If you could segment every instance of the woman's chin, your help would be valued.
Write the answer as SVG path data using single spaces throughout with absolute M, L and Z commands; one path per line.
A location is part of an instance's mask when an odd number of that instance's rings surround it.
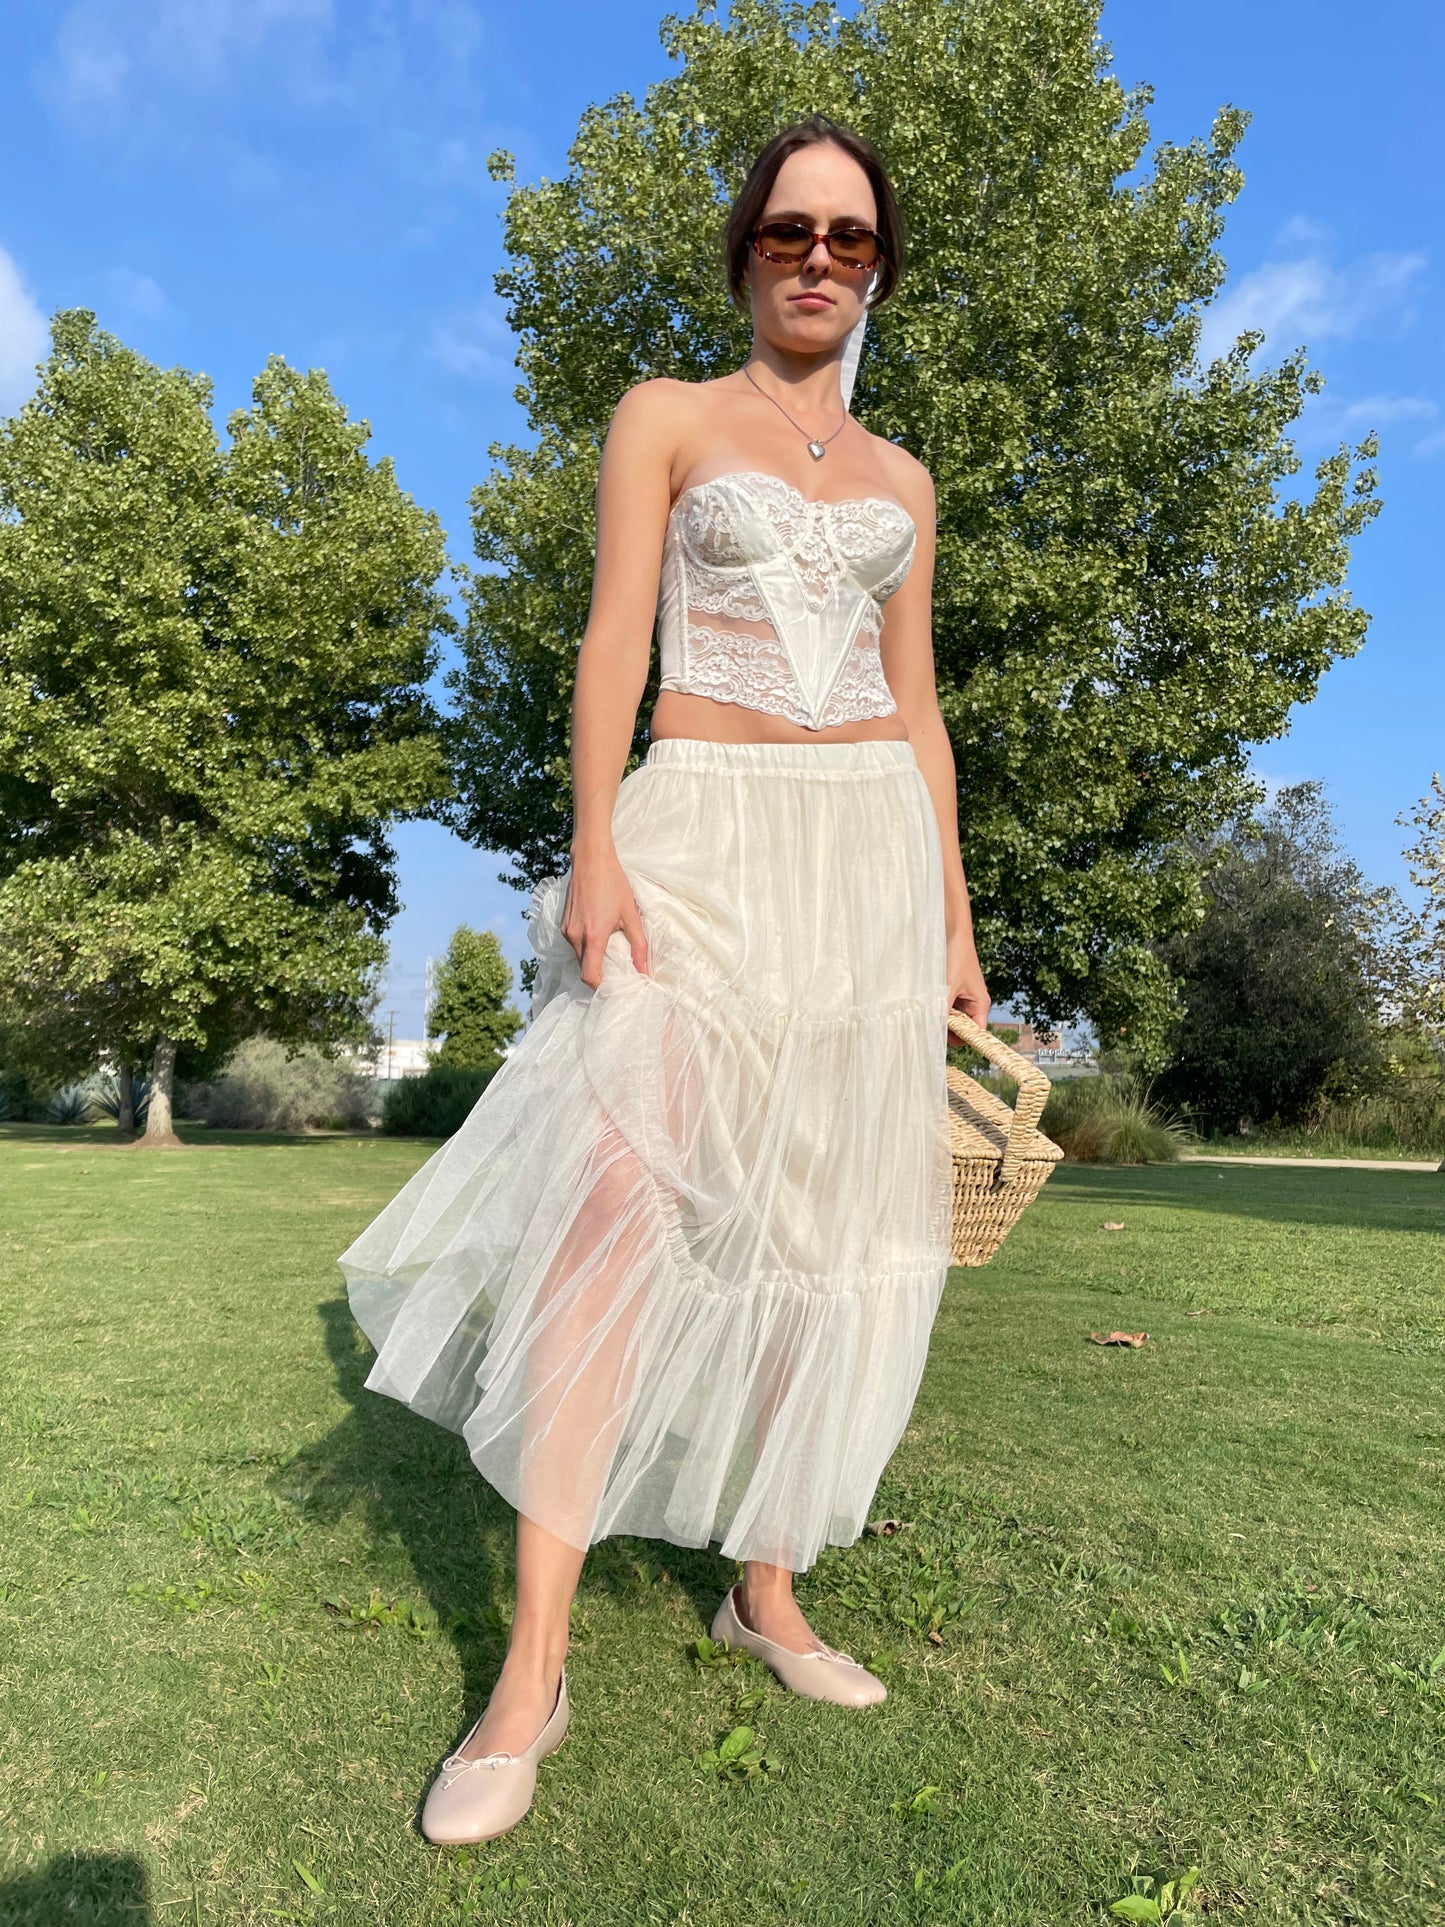
M 835 315 L 831 311 L 811 313 L 791 314 L 778 320 L 768 332 L 769 338 L 778 348 L 793 352 L 817 355 L 836 351 L 846 339 L 851 327 L 840 329 Z

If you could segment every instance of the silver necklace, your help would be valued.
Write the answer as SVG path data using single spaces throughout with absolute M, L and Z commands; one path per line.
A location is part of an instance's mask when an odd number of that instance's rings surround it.
M 849 419 L 849 413 L 845 407 L 843 420 L 830 435 L 822 439 L 808 439 L 806 443 L 808 453 L 815 461 L 824 458 L 828 445 L 841 431 Z M 806 437 L 807 433 L 782 406 L 776 399 L 763 390 L 752 375 L 749 367 L 745 363 L 743 372 L 759 394 L 772 403 L 796 429 Z

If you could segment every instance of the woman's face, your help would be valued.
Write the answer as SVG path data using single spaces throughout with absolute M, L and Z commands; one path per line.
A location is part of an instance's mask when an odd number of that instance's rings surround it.
M 822 354 L 841 345 L 863 312 L 870 273 L 836 263 L 820 240 L 800 266 L 773 264 L 749 250 L 748 275 L 754 331 L 780 349 Z M 866 172 L 852 157 L 830 142 L 817 142 L 796 150 L 782 163 L 759 221 L 798 220 L 816 233 L 847 224 L 876 229 L 876 201 Z

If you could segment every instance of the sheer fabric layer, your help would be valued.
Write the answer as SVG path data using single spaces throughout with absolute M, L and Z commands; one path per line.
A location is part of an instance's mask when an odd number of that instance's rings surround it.
M 579 1548 L 613 1532 L 651 1536 L 805 1569 L 825 1543 L 853 1541 L 911 1409 L 949 1259 L 950 1167 L 944 1061 L 947 994 L 940 847 L 928 790 L 908 743 L 730 744 L 667 738 L 621 784 L 612 828 L 649 937 L 650 971 L 637 971 L 621 932 L 610 940 L 599 987 L 586 986 L 560 926 L 567 878 L 547 878 L 533 894 L 530 934 L 539 959 L 530 1025 L 466 1121 L 342 1256 L 353 1311 L 379 1352 L 366 1383 L 464 1435 L 479 1471 L 521 1511 Z

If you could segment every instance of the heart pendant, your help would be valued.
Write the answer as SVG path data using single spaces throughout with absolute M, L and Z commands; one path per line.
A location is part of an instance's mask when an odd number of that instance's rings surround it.
M 821 460 L 826 452 L 826 445 L 820 441 L 812 440 L 807 443 L 807 449 L 810 455 L 816 460 Z

